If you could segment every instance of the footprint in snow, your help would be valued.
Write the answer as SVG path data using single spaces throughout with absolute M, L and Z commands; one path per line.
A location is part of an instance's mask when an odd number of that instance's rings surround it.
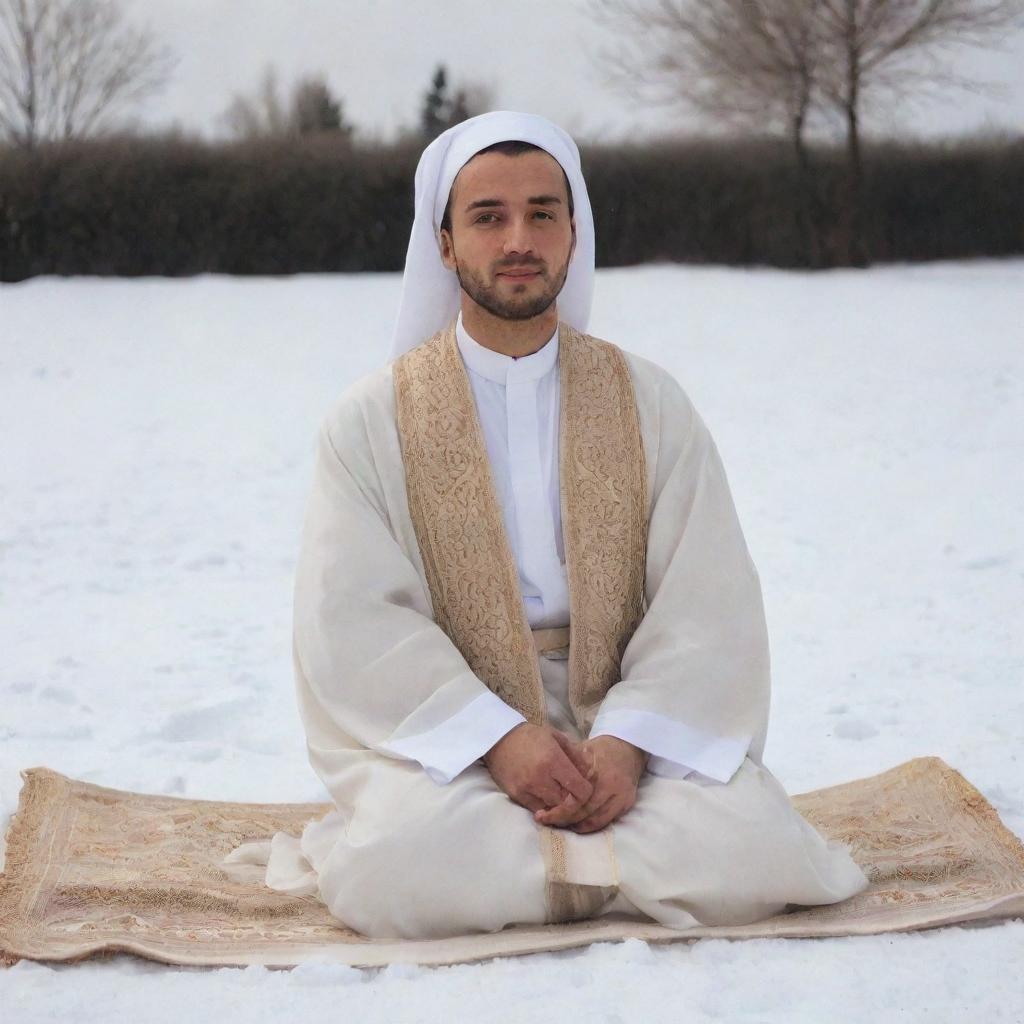
M 190 708 L 170 715 L 157 733 L 160 739 L 175 742 L 201 740 L 219 740 L 223 738 L 228 728 L 237 725 L 242 713 L 252 708 L 250 699 L 233 699 L 206 706 Z
M 835 725 L 834 734 L 841 738 L 859 740 L 870 738 L 878 735 L 878 729 L 870 723 L 861 719 L 844 719 Z
M 962 567 L 967 570 L 974 571 L 981 571 L 1009 564 L 1011 560 L 1008 556 L 994 556 L 974 560 L 963 563 Z
M 73 692 L 65 688 L 54 686 L 48 686 L 40 691 L 39 696 L 44 699 L 64 704 L 72 704 L 76 702 L 77 698 Z

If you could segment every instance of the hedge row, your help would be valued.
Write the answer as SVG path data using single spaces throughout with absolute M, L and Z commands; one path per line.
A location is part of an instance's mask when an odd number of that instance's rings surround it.
M 410 144 L 356 148 L 323 136 L 283 142 L 214 143 L 178 138 L 140 137 L 45 146 L 32 153 L 0 148 L 0 281 L 15 281 L 42 274 L 187 275 L 199 273 L 272 274 L 319 271 L 394 271 L 402 268 L 412 215 L 412 180 L 419 148 Z M 844 173 L 839 151 L 817 150 L 812 183 L 801 178 L 786 146 L 771 143 L 700 141 L 584 148 L 583 161 L 596 220 L 599 266 L 661 261 L 795 267 L 839 265 L 849 258 L 848 239 L 843 237 Z M 953 144 L 868 146 L 859 221 L 861 251 L 869 261 L 901 261 L 1013 255 L 1024 252 L 1024 147 L 1023 139 Z

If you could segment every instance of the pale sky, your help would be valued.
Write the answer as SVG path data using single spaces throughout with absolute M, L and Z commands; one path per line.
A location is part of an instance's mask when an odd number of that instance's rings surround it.
M 597 57 L 613 40 L 587 16 L 588 0 L 517 0 L 509 4 L 484 0 L 301 0 L 122 0 L 132 22 L 146 25 L 181 58 L 170 85 L 139 112 L 146 123 L 159 127 L 175 123 L 208 135 L 224 131 L 217 120 L 236 92 L 254 92 L 269 61 L 276 66 L 284 95 L 298 76 L 322 71 L 335 95 L 342 98 L 346 115 L 362 134 L 390 138 L 399 127 L 416 123 L 421 98 L 438 63 L 446 63 L 451 82 L 480 83 L 492 89 L 495 108 L 524 110 L 548 116 L 577 137 L 590 140 L 640 137 L 660 133 L 700 131 L 701 123 L 683 114 L 640 104 L 603 82 Z M 889 133 L 958 134 L 988 128 L 1024 132 L 1024 31 L 1004 41 L 1004 52 L 964 51 L 956 66 L 962 74 L 980 77 L 1002 89 L 1002 95 L 977 95 L 957 91 L 913 106 L 874 113 L 867 125 Z

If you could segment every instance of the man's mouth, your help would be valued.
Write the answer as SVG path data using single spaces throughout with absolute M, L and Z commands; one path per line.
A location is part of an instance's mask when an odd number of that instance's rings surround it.
M 506 276 L 512 279 L 527 279 L 538 275 L 540 271 L 536 268 L 524 267 L 526 268 L 513 268 L 498 272 L 500 276 Z

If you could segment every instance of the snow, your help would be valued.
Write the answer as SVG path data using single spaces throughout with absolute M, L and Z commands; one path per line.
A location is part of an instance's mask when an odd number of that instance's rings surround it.
M 396 275 L 303 275 L 285 279 L 38 279 L 0 289 L 0 708 L 0 829 L 17 804 L 20 769 L 39 765 L 112 787 L 214 799 L 317 802 L 326 796 L 308 764 L 291 685 L 290 612 L 292 578 L 318 422 L 341 388 L 386 360 L 399 283 Z M 1024 549 L 1024 329 L 1021 324 L 1024 260 L 902 267 L 817 274 L 653 266 L 600 272 L 591 331 L 669 367 L 682 382 L 716 436 L 763 585 L 773 647 L 773 702 L 766 761 L 791 794 L 875 773 L 918 755 L 939 755 L 978 785 L 1011 830 L 1024 837 Z M 331 1012 L 362 1023 L 450 1019 L 518 1021 L 570 1013 L 597 1021 L 703 1021 L 1024 1020 L 1024 920 L 987 927 L 835 940 L 710 941 L 654 948 L 638 941 L 466 966 L 362 971 L 321 963 L 287 971 L 171 968 L 123 957 L 71 966 L 23 963 L 0 973 L 3 1021 L 176 1020 L 185 1005 L 196 1024 L 242 1014 L 251 1022 Z

